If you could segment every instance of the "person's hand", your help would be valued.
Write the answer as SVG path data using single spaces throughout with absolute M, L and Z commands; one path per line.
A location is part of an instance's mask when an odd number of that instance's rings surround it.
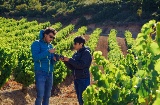
M 56 57 L 53 57 L 53 60 L 56 61 L 57 61 Z
M 59 60 L 64 62 L 64 59 L 60 58 Z
M 64 57 L 64 61 L 69 61 L 69 58 L 68 57 Z
M 49 52 L 51 53 L 55 53 L 55 49 L 50 49 Z
M 65 61 L 69 61 L 69 58 L 67 57 L 63 57 L 65 58 L 60 58 L 60 60 L 64 62 Z

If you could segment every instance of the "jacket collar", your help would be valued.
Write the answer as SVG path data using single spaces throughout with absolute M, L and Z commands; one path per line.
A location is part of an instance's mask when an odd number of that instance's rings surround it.
M 47 43 L 42 39 L 40 39 L 40 43 L 41 42 L 45 44 L 49 45 L 49 43 Z
M 79 53 L 85 50 L 86 48 L 87 47 L 82 47 L 81 49 L 76 52 L 80 52 Z
M 42 39 L 40 39 L 40 41 L 46 44 L 49 44 L 47 43 Z

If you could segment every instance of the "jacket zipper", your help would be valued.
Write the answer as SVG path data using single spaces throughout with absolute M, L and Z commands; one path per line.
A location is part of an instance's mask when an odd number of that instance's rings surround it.
M 50 71 L 50 61 L 48 57 L 47 55 L 47 57 L 49 61 L 49 68 L 48 75 Z
M 48 61 L 49 64 L 49 66 L 48 75 L 50 71 L 50 61 L 47 55 L 47 58 L 49 62 Z M 46 45 L 48 45 L 48 49 L 50 49 L 49 44 Z
M 41 61 L 39 59 L 40 66 L 41 68 Z
M 76 79 L 75 70 L 74 71 L 74 79 Z

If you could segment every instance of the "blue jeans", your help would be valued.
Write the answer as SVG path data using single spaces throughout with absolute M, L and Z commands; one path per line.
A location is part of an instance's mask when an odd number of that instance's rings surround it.
M 77 96 L 79 103 L 79 105 L 83 105 L 82 94 L 83 92 L 87 87 L 88 86 L 90 85 L 90 78 L 87 78 L 83 79 L 76 79 L 74 80 L 74 84 Z
M 51 91 L 53 83 L 53 73 L 48 73 L 44 71 L 36 70 L 38 71 L 35 71 L 36 88 L 37 93 L 36 102 L 35 100 L 35 105 L 42 105 L 40 104 L 45 105 L 49 105 L 49 99 L 51 95 Z

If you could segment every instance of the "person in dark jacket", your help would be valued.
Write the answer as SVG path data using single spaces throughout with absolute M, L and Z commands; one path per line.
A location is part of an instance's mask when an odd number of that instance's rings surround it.
M 54 55 L 55 50 L 51 44 L 50 44 L 53 39 L 54 39 L 56 32 L 57 31 L 51 28 L 46 28 L 45 30 L 41 30 L 40 33 L 39 38 L 40 36 L 40 40 L 35 40 L 31 46 L 32 57 L 34 62 L 35 77 L 36 85 L 37 97 L 35 103 L 35 105 L 49 105 L 49 99 L 51 95 L 51 91 L 53 82 L 53 77 L 52 73 L 54 68 L 53 64 L 54 65 L 56 61 L 55 53 Z
M 85 89 L 90 85 L 90 76 L 89 69 L 92 61 L 92 57 L 90 53 L 90 49 L 89 48 L 84 46 L 85 42 L 85 39 L 83 37 L 79 36 L 74 39 L 74 49 L 78 51 L 72 56 L 72 58 L 63 57 L 65 58 L 63 60 L 61 59 L 70 70 L 71 68 L 74 78 L 74 84 L 78 100 L 80 105 L 83 105 L 82 94 Z

